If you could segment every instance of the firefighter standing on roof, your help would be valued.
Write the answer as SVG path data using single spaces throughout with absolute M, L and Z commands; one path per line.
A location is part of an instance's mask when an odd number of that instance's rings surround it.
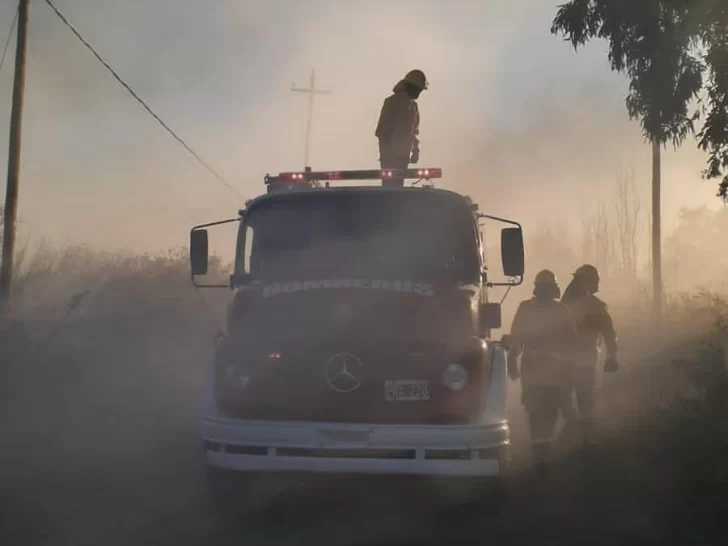
M 616 372 L 619 368 L 616 357 L 617 353 L 617 336 L 606 304 L 594 295 L 599 291 L 600 277 L 597 268 L 585 263 L 574 272 L 572 280 L 560 301 L 568 306 L 577 329 L 578 335 L 573 369 L 568 390 L 568 398 L 564 403 L 563 412 L 569 428 L 577 428 L 583 440 L 588 443 L 593 441 L 596 379 L 596 368 L 599 355 L 599 337 L 601 336 L 606 347 L 605 372 Z M 578 420 L 571 401 L 571 391 L 575 391 L 578 410 Z
M 508 343 L 514 348 L 508 360 L 508 374 L 512 380 L 522 379 L 522 402 L 527 410 L 534 457 L 539 471 L 544 470 L 548 453 L 568 379 L 572 366 L 571 360 L 577 333 L 567 306 L 558 301 L 561 294 L 555 275 L 549 270 L 543 270 L 536 275 L 532 299 L 521 302 L 514 317 Z M 521 355 L 521 368 L 519 372 L 517 358 Z
M 380 163 L 382 169 L 407 169 L 410 163 L 417 164 L 419 160 L 419 128 L 420 118 L 417 100 L 422 91 L 429 87 L 424 73 L 420 70 L 411 70 L 393 89 L 393 94 L 386 98 L 383 105 L 375 134 L 379 144 Z M 404 178 L 394 178 L 390 180 L 383 180 L 383 186 L 403 186 Z

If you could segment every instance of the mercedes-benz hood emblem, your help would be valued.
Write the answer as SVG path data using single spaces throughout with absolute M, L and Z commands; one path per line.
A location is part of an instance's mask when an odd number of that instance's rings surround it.
M 346 393 L 352 392 L 356 390 L 360 387 L 362 382 L 360 376 L 363 371 L 363 364 L 359 358 L 349 353 L 337 353 L 330 358 L 326 365 L 326 380 L 329 386 L 337 392 Z

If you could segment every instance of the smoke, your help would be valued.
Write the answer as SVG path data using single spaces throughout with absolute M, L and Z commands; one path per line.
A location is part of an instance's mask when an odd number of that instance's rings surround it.
M 422 165 L 443 166 L 446 175 L 439 185 L 474 196 L 488 212 L 516 217 L 529 229 L 542 222 L 569 216 L 626 167 L 633 168 L 643 189 L 649 186 L 650 149 L 642 143 L 637 123 L 628 122 L 623 103 L 627 83 L 608 71 L 603 44 L 595 44 L 576 54 L 548 30 L 555 7 L 550 1 L 519 1 L 501 5 L 460 1 L 443 4 L 436 2 L 269 2 L 185 1 L 84 3 L 77 0 L 58 5 L 75 26 L 169 124 L 247 198 L 262 193 L 265 173 L 302 168 L 307 98 L 290 90 L 292 82 L 306 86 L 311 68 L 317 70 L 317 84 L 333 93 L 315 98 L 311 166 L 322 169 L 369 168 L 377 165 L 377 148 L 373 132 L 383 99 L 407 70 L 417 67 L 426 71 L 432 87 L 421 96 Z M 243 201 L 213 178 L 152 120 L 95 60 L 42 1 L 32 6 L 20 206 L 22 236 L 140 251 L 156 250 L 186 244 L 186 233 L 192 224 L 234 215 Z M 667 228 L 679 205 L 711 202 L 714 188 L 698 180 L 703 158 L 688 142 L 681 153 L 665 153 L 665 223 Z M 3 110 L 9 105 L 11 71 L 2 71 Z M 1 19 L 10 21 L 11 6 L 4 6 Z
M 316 99 L 311 160 L 314 168 L 369 168 L 378 164 L 374 128 L 382 101 L 405 71 L 417 67 L 426 71 L 432 86 L 422 97 L 422 164 L 444 167 L 446 178 L 439 185 L 472 195 L 483 211 L 522 221 L 529 248 L 526 282 L 506 299 L 503 332 L 509 329 L 515 304 L 529 296 L 533 276 L 541 265 L 555 269 L 564 288 L 573 265 L 584 257 L 579 246 L 581 219 L 609 200 L 617 173 L 633 168 L 644 208 L 648 207 L 650 151 L 624 110 L 625 81 L 608 72 L 602 46 L 592 46 L 577 55 L 547 31 L 555 6 L 550 1 L 476 2 L 468 1 L 268 2 L 66 0 L 57 4 L 80 31 L 161 116 L 248 198 L 262 193 L 264 173 L 302 168 L 307 99 L 289 90 L 293 82 L 305 86 L 311 67 L 317 70 L 318 84 L 333 91 Z M 68 544 L 113 535 L 123 518 L 129 529 L 154 524 L 164 533 L 200 519 L 198 510 L 177 510 L 179 504 L 199 502 L 196 417 L 202 371 L 211 358 L 213 330 L 223 319 L 230 292 L 205 293 L 206 305 L 190 287 L 186 253 L 163 257 L 126 257 L 115 252 L 118 247 L 140 252 L 184 245 L 191 225 L 234 215 L 243 201 L 213 179 L 137 105 L 39 0 L 32 5 L 20 205 L 22 239 L 78 243 L 108 249 L 103 255 L 83 248 L 38 258 L 27 266 L 32 282 L 16 282 L 25 312 L 13 323 L 2 325 L 7 412 L 11 448 L 3 452 L 6 481 L 13 477 L 7 521 L 64 536 Z M 682 152 L 665 154 L 665 228 L 680 206 L 709 202 L 715 190 L 697 178 L 704 158 L 687 142 Z M 616 305 L 634 294 L 605 278 L 602 297 L 614 308 L 625 369 L 639 352 L 654 353 L 654 343 L 645 333 L 646 307 Z M 11 73 L 6 64 L 0 79 L 3 136 L 7 128 Z M 79 309 L 63 320 L 69 295 L 91 290 Z M 234 234 L 227 230 L 224 245 L 213 232 L 213 250 L 229 259 Z M 642 412 L 644 396 L 621 388 L 613 390 Z M 673 248 L 689 246 L 704 235 L 690 231 Z M 0 5 L 0 22 L 12 20 L 12 2 Z M 694 254 L 693 263 L 706 263 L 715 250 Z M 676 315 L 676 321 L 694 328 L 692 315 Z M 513 429 L 525 434 L 526 423 L 515 418 Z M 694 272 L 680 269 L 680 283 Z

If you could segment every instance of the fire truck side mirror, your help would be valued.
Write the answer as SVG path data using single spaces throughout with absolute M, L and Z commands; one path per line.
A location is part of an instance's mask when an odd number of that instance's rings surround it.
M 501 256 L 503 267 L 503 273 L 508 277 L 522 277 L 524 273 L 524 248 L 522 231 L 520 227 L 510 227 L 502 229 L 501 234 Z
M 479 330 L 481 335 L 484 335 L 492 329 L 498 329 L 502 327 L 501 305 L 498 303 L 482 303 L 479 308 Z
M 190 236 L 190 258 L 191 272 L 192 276 L 203 275 L 207 274 L 208 270 L 208 230 L 200 229 L 191 231 Z

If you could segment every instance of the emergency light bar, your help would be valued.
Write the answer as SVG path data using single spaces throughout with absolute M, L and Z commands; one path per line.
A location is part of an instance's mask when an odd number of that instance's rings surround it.
M 419 168 L 417 169 L 351 170 L 335 171 L 320 171 L 288 172 L 280 173 L 276 176 L 266 175 L 265 184 L 301 182 L 328 181 L 365 180 L 404 179 L 417 179 L 415 180 L 442 178 L 442 168 Z

